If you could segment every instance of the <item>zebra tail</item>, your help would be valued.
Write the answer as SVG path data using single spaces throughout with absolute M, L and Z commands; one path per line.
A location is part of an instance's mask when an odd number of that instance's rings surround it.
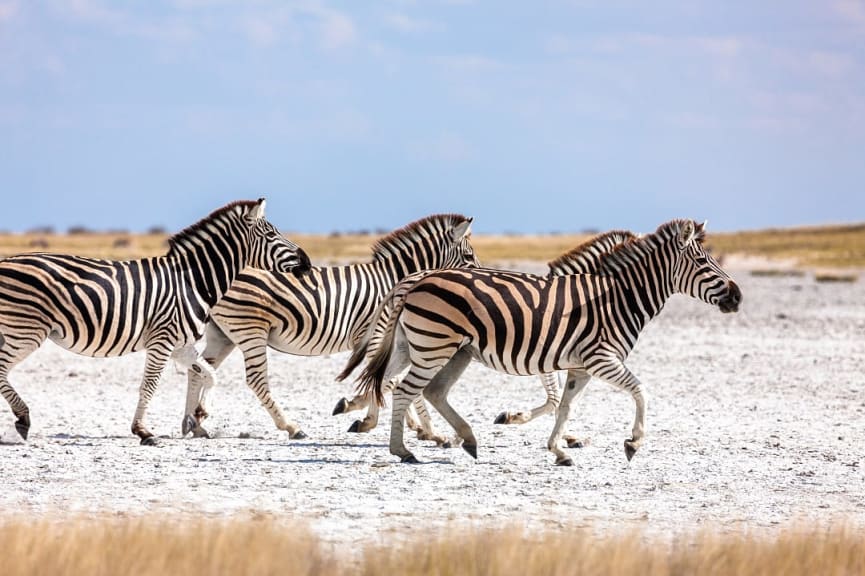
M 388 307 L 392 298 L 396 297 L 397 292 L 393 288 L 377 306 L 372 316 L 373 320 L 369 322 L 360 338 L 355 344 L 353 348 L 352 353 L 346 366 L 340 374 L 336 377 L 336 381 L 344 381 L 370 353 L 374 355 L 377 350 L 377 345 L 387 327 L 387 323 L 389 319 L 389 311 Z M 372 345 L 372 352 L 369 351 Z
M 408 294 L 419 281 L 435 271 L 425 270 L 408 276 L 398 283 L 383 300 L 376 311 L 375 320 L 369 327 L 363 339 L 363 349 L 356 347 L 357 359 L 354 353 L 348 365 L 353 369 L 363 358 L 367 357 L 367 364 L 359 379 L 357 389 L 360 394 L 373 393 L 376 401 L 381 407 L 384 403 L 382 387 L 385 379 L 394 375 L 387 373 L 392 354 L 398 319 L 402 311 Z
M 336 377 L 336 381 L 343 381 L 353 372 L 366 356 L 370 340 L 369 330 L 367 330 L 361 338 L 355 345 L 352 351 L 352 353 L 345 368 Z M 370 328 L 374 327 L 373 323 Z
M 389 296 L 385 301 L 380 319 L 372 327 L 372 335 L 367 341 L 373 343 L 373 349 L 365 352 L 367 363 L 360 376 L 357 388 L 359 392 L 365 395 L 372 393 L 379 406 L 384 406 L 383 383 L 387 375 L 386 373 L 392 354 L 397 322 L 405 300 L 401 295 L 394 295 L 399 300 L 392 302 Z

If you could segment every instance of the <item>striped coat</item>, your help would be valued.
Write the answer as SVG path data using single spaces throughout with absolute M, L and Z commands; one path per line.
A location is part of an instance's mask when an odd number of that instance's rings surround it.
M 325 355 L 351 349 L 366 330 L 380 301 L 398 280 L 418 270 L 455 267 L 478 266 L 477 260 L 469 240 L 472 219 L 456 214 L 440 214 L 423 218 L 391 233 L 377 242 L 370 262 L 334 267 L 315 267 L 301 279 L 291 275 L 251 270 L 240 275 L 230 291 L 212 311 L 212 320 L 207 329 L 207 344 L 203 357 L 217 368 L 235 347 L 240 347 L 244 357 L 247 383 L 267 410 L 278 429 L 288 431 L 290 439 L 306 437 L 298 424 L 288 419 L 271 394 L 268 375 L 267 347 L 285 353 L 309 356 Z M 191 430 L 197 436 L 207 435 L 200 423 L 209 415 L 202 405 L 208 390 L 197 373 L 190 372 L 184 432 Z
M 626 456 L 631 459 L 643 441 L 647 398 L 645 388 L 624 364 L 644 325 L 659 313 L 670 295 L 681 292 L 716 306 L 723 312 L 737 311 L 742 292 L 703 247 L 704 227 L 689 220 L 675 220 L 660 226 L 655 233 L 625 242 L 603 257 L 598 273 L 545 277 L 492 270 L 452 270 L 432 272 L 410 280 L 411 285 L 393 308 L 381 344 L 361 374 L 361 392 L 373 391 L 380 400 L 384 382 L 408 366 L 409 372 L 394 390 L 390 451 L 406 462 L 416 461 L 403 440 L 403 417 L 406 407 L 420 392 L 443 415 L 463 441 L 463 447 L 475 457 L 477 442 L 470 427 L 447 402 L 448 391 L 472 359 L 501 372 L 518 375 L 540 374 L 567 369 L 567 380 L 548 447 L 556 455 L 557 464 L 573 464 L 558 445 L 562 428 L 568 416 L 571 402 L 593 376 L 631 393 L 637 409 L 631 438 L 625 441 Z M 362 343 L 352 357 L 367 355 Z
M 170 356 L 202 375 L 212 371 L 200 360 L 193 346 L 203 333 L 210 310 L 228 290 L 238 274 L 247 265 L 299 272 L 310 268 L 307 254 L 286 239 L 264 217 L 264 199 L 253 202 L 234 202 L 170 238 L 168 254 L 159 257 L 127 261 L 114 261 L 53 254 L 25 254 L 0 260 L 0 391 L 17 418 L 16 429 L 26 440 L 30 426 L 29 409 L 7 380 L 9 372 L 48 338 L 68 350 L 92 357 L 113 357 L 146 349 L 145 370 L 132 429 L 145 445 L 156 442 L 144 422 L 147 405 L 157 387 L 163 369 Z

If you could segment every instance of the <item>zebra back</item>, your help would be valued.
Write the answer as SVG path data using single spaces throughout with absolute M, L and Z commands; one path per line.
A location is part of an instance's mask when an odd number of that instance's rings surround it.
M 470 243 L 470 228 L 473 218 L 450 212 L 449 214 L 436 214 L 425 217 L 393 231 L 376 242 L 373 247 L 373 261 L 383 262 L 396 261 L 396 265 L 403 270 L 403 276 L 420 270 L 455 267 L 478 267 L 479 263 Z M 456 242 L 457 249 L 452 248 Z
M 562 255 L 549 263 L 549 276 L 562 276 L 572 274 L 591 274 L 599 271 L 603 257 L 617 247 L 628 242 L 635 240 L 639 237 L 630 231 L 614 230 L 596 236 Z

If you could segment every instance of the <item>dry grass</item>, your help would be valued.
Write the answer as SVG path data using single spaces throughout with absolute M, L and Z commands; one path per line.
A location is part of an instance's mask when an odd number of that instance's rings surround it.
M 168 247 L 167 243 L 168 235 L 162 234 L 91 233 L 69 234 L 41 234 L 37 233 L 11 234 L 0 234 L 0 257 L 29 252 L 44 252 L 65 253 L 98 258 L 106 258 L 122 260 L 161 255 L 167 252 Z
M 816 282 L 829 283 L 852 283 L 858 281 L 858 274 L 850 274 L 831 272 L 820 272 L 815 274 L 814 278 Z
M 718 234 L 709 234 L 708 242 L 717 252 L 729 254 L 736 253 L 775 259 L 793 259 L 801 266 L 834 268 L 865 267 L 865 223 L 855 225 L 793 228 Z
M 335 561 L 323 554 L 316 539 L 307 531 L 280 527 L 271 520 L 222 521 L 182 518 L 168 521 L 151 518 L 128 519 L 114 518 L 101 520 L 87 519 L 59 522 L 17 520 L 0 525 L 0 540 L 2 548 L 0 573 L 5 576 L 46 575 L 71 575 L 106 576 L 133 574 L 137 576 L 192 575 L 294 574 L 298 575 L 337 574 Z
M 740 254 L 776 259 L 793 259 L 803 266 L 827 268 L 865 268 L 865 224 L 845 226 L 819 227 L 709 234 L 708 243 L 719 254 Z M 64 252 L 96 257 L 124 259 L 163 254 L 167 248 L 165 234 L 123 234 L 111 233 L 31 234 L 0 234 L 0 257 L 30 251 Z M 472 242 L 482 262 L 495 263 L 525 261 L 548 261 L 575 247 L 590 236 L 582 234 L 525 236 L 515 235 L 473 235 Z M 288 232 L 287 236 L 304 248 L 316 263 L 324 264 L 369 260 L 372 246 L 381 236 L 376 234 L 311 235 Z
M 448 536 L 432 537 L 422 532 L 408 543 L 332 552 L 306 531 L 285 526 L 272 519 L 198 520 L 177 517 L 169 520 L 157 518 L 85 520 L 59 522 L 16 520 L 0 521 L 0 539 L 3 543 L 2 572 L 7 576 L 39 574 L 68 575 L 150 574 L 217 575 L 225 574 L 362 575 L 400 574 L 408 576 L 455 575 L 597 574 L 640 575 L 733 574 L 783 574 L 791 576 L 821 574 L 865 575 L 865 541 L 861 534 L 847 529 L 791 531 L 766 539 L 745 535 L 719 536 L 706 533 L 669 543 L 642 539 L 639 534 L 602 538 L 586 531 L 535 534 L 518 529 L 473 532 L 462 530 L 447 531 Z

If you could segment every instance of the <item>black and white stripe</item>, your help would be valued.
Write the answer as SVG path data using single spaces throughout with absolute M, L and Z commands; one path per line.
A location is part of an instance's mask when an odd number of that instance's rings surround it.
M 207 344 L 203 356 L 212 366 L 218 367 L 235 347 L 240 347 L 244 357 L 247 383 L 268 411 L 278 429 L 287 431 L 292 439 L 306 436 L 296 423 L 287 419 L 279 405 L 273 400 L 268 382 L 267 347 L 289 354 L 316 356 L 350 350 L 365 331 L 379 303 L 397 281 L 409 274 L 425 269 L 476 267 L 478 263 L 469 240 L 472 219 L 456 214 L 443 214 L 426 217 L 395 231 L 377 242 L 370 262 L 336 267 L 315 267 L 303 278 L 263 271 L 249 270 L 240 275 L 230 291 L 212 311 L 212 320 L 207 329 Z M 206 399 L 208 388 L 197 374 L 190 372 L 184 431 L 192 430 L 196 435 L 206 435 L 200 424 L 208 415 L 203 403 Z
M 631 438 L 625 441 L 626 456 L 630 459 L 644 440 L 647 396 L 643 385 L 623 364 L 645 324 L 661 311 L 667 299 L 674 293 L 686 294 L 719 307 L 722 312 L 737 311 L 742 292 L 703 247 L 704 227 L 689 220 L 676 220 L 660 226 L 655 233 L 626 241 L 602 256 L 597 273 L 546 277 L 484 269 L 435 271 L 410 280 L 411 284 L 390 315 L 383 339 L 361 376 L 361 392 L 373 391 L 380 402 L 384 382 L 408 367 L 408 374 L 394 389 L 390 450 L 404 461 L 416 461 L 403 442 L 403 418 L 406 408 L 420 392 L 454 428 L 469 453 L 476 457 L 477 443 L 471 428 L 447 401 L 448 391 L 472 359 L 506 374 L 525 375 L 567 370 L 567 380 L 548 447 L 556 455 L 557 464 L 572 464 L 571 459 L 557 445 L 572 402 L 593 376 L 629 392 L 635 401 L 636 413 Z M 365 356 L 370 339 L 364 338 L 351 359 Z
M 248 265 L 288 272 L 301 272 L 310 268 L 307 254 L 285 238 L 264 217 L 264 200 L 231 203 L 170 238 L 168 254 L 159 257 L 127 261 L 102 260 L 68 255 L 42 253 L 17 255 L 0 261 L 0 391 L 16 416 L 16 430 L 26 439 L 30 428 L 29 409 L 9 383 L 8 375 L 12 368 L 34 351 L 48 338 L 70 351 L 93 357 L 113 357 L 146 349 L 146 364 L 132 430 L 147 445 L 155 440 L 144 424 L 146 408 L 156 389 L 165 364 L 172 357 L 195 372 L 207 374 L 212 371 L 201 362 L 193 346 L 203 333 L 209 312 L 230 287 L 240 270 Z
M 598 271 L 603 256 L 622 244 L 637 237 L 629 231 L 615 230 L 595 236 L 549 263 L 548 278 L 573 274 L 592 274 Z M 546 373 L 539 376 L 547 398 L 542 405 L 529 410 L 501 412 L 495 420 L 495 424 L 523 424 L 547 413 L 555 412 L 560 403 L 559 380 L 557 373 Z M 440 444 L 449 443 L 448 439 L 435 431 L 421 395 L 415 398 L 406 418 L 406 424 L 418 433 L 418 439 L 433 440 Z M 412 283 L 420 279 L 424 274 L 418 274 L 409 281 L 401 283 L 399 292 L 388 296 L 386 309 L 377 314 L 377 321 L 370 336 L 371 341 L 366 348 L 367 357 L 374 355 L 378 344 L 383 338 L 388 319 L 398 301 L 407 293 Z M 370 401 L 370 395 L 357 394 L 350 400 L 341 400 L 342 411 L 367 407 L 368 411 L 363 420 L 357 420 L 349 431 L 366 431 L 376 427 L 378 420 L 378 404 Z M 356 356 L 338 379 L 346 378 L 362 359 Z M 570 436 L 563 436 L 569 447 L 581 446 L 583 440 Z M 393 378 L 386 385 L 385 392 L 391 392 L 399 379 Z M 411 414 L 411 408 L 417 415 L 416 421 Z

